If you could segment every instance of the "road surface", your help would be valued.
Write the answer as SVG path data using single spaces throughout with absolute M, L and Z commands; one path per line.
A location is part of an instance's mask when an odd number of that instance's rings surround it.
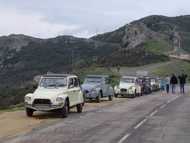
M 37 128 L 29 133 L 24 134 L 11 139 L 5 140 L 0 140 L 1 143 L 164 143 L 184 143 L 189 142 L 190 136 L 190 114 L 189 110 L 190 104 L 190 96 L 186 95 L 183 96 L 178 94 L 174 95 L 160 96 L 160 92 L 145 96 L 144 96 L 133 99 L 125 100 L 125 99 L 121 102 L 114 103 L 104 107 L 86 111 L 81 114 L 71 113 L 67 119 L 60 120 L 53 124 L 43 127 Z

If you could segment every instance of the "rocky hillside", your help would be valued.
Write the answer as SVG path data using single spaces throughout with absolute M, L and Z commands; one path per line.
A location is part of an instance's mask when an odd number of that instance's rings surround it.
M 88 67 L 94 64 L 101 66 L 113 66 L 120 65 L 135 66 L 169 60 L 171 54 L 175 55 L 184 54 L 188 54 L 190 51 L 189 47 L 190 43 L 190 16 L 171 17 L 157 16 L 151 16 L 133 22 L 122 27 L 112 32 L 107 33 L 95 36 L 89 39 L 79 38 L 68 36 L 61 36 L 49 39 L 40 39 L 22 35 L 13 35 L 0 37 L 0 87 L 22 87 L 27 82 L 31 81 L 35 75 L 46 73 L 47 71 L 58 72 L 69 72 L 73 70 L 78 71 L 76 69 Z
M 190 46 L 190 26 L 189 28 L 190 21 L 190 17 L 188 14 L 187 16 L 171 17 L 159 16 L 153 15 L 133 22 L 122 27 L 112 32 L 107 33 L 99 35 L 92 37 L 92 39 L 102 41 L 120 44 L 122 48 L 127 49 L 138 47 L 144 48 L 149 51 L 158 53 L 156 52 L 162 52 L 159 54 L 163 54 L 167 55 L 172 52 L 174 52 L 178 54 L 183 53 L 189 53 L 190 51 L 189 44 Z

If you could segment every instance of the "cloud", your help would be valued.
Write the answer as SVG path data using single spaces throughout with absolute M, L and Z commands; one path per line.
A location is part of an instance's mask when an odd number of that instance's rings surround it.
M 0 24 L 0 35 L 16 34 L 20 34 L 20 33 L 37 37 L 42 38 L 47 38 L 56 36 L 61 35 L 70 35 L 77 34 L 81 36 L 87 36 L 88 36 L 86 31 L 84 34 L 84 35 L 81 33 L 80 35 L 80 26 L 78 25 L 69 25 L 61 23 L 62 24 L 51 23 L 45 20 L 45 16 L 41 15 L 33 14 L 27 14 L 21 13 L 15 10 L 9 9 L 1 9 L 0 12 L 1 21 Z
M 51 37 L 64 34 L 77 36 L 84 37 L 89 37 L 94 34 L 106 32 L 111 31 L 132 21 L 150 15 L 159 15 L 174 16 L 188 14 L 190 13 L 189 4 L 190 6 L 190 1 L 184 0 L 161 0 L 157 1 L 149 0 L 87 0 L 34 0 L 30 1 L 22 0 L 0 0 L 0 15 L 1 19 L 0 28 L 0 35 L 14 33 L 21 33 L 39 37 Z

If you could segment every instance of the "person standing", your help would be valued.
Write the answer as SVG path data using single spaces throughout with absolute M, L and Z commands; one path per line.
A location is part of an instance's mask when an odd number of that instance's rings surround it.
M 161 78 L 160 84 L 161 90 L 161 96 L 165 95 L 166 82 L 165 78 Z
M 175 94 L 176 86 L 178 83 L 178 82 L 177 78 L 175 74 L 172 74 L 170 81 L 170 82 L 172 89 L 172 93 Z
M 170 78 L 167 74 L 166 81 L 166 93 L 169 94 L 170 84 Z
M 185 87 L 187 75 L 183 73 L 179 76 L 178 76 L 180 87 L 180 93 L 183 94 L 185 93 Z

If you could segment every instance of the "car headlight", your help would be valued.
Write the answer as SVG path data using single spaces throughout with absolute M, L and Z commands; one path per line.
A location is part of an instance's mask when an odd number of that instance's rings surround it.
M 62 97 L 57 97 L 56 100 L 56 102 L 60 102 L 59 103 L 64 101 L 64 98 Z
M 27 96 L 25 96 L 25 102 L 30 102 L 31 101 L 31 97 Z
M 132 92 L 135 91 L 135 87 L 130 87 L 129 90 L 130 91 Z
M 92 89 L 90 93 L 92 94 L 96 94 L 98 92 L 94 89 Z
M 114 89 L 115 93 L 119 93 L 120 91 L 120 90 L 119 86 L 115 86 Z

